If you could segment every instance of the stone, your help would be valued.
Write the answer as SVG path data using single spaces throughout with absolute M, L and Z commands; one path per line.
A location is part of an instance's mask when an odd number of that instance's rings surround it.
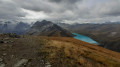
M 0 58 L 0 62 L 4 61 L 2 60 L 4 59 Z
M 3 56 L 6 56 L 7 54 L 8 53 L 3 53 Z
M 14 66 L 15 67 L 20 67 L 26 65 L 28 63 L 28 59 L 21 59 L 21 60 L 17 62 Z
M 4 38 L 4 40 L 9 40 L 9 38 Z
M 9 43 L 9 41 L 4 41 L 4 43 Z
M 5 67 L 5 64 L 4 63 L 0 63 L 0 67 Z
M 48 61 L 45 65 L 45 67 L 51 67 L 50 63 Z
M 4 41 L 0 40 L 0 43 L 4 43 Z

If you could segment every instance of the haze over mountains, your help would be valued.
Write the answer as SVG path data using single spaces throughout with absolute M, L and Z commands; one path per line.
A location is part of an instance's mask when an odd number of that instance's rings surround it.
M 10 21 L 6 21 L 8 22 L 0 22 L 0 33 L 15 33 L 20 35 L 23 34 L 29 30 L 30 26 L 29 24 L 22 22 L 15 23 Z

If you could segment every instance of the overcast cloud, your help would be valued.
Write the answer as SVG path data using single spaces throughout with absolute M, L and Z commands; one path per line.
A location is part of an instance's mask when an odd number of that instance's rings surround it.
M 0 0 L 0 20 L 14 20 L 29 21 L 29 22 L 33 21 L 46 19 L 47 20 L 63 22 L 70 23 L 78 22 L 79 23 L 94 22 L 98 22 L 115 21 L 120 21 L 120 0 Z

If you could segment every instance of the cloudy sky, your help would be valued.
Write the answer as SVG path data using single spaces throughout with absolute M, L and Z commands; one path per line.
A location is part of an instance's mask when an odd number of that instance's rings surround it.
M 0 0 L 0 20 L 14 20 L 27 21 L 32 22 L 30 21 L 42 20 L 44 19 L 56 22 L 61 22 L 72 23 L 76 22 L 81 23 L 95 22 L 98 23 L 110 21 L 120 21 L 120 0 Z

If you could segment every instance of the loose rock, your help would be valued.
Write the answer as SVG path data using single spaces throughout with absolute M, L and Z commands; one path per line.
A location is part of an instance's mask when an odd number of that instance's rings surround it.
M 4 59 L 0 58 L 0 62 L 4 61 L 2 60 Z
M 4 63 L 0 63 L 0 67 L 5 67 L 5 64 Z
M 15 67 L 20 67 L 26 65 L 26 64 L 28 61 L 28 59 L 21 59 L 21 60 L 17 62 L 14 66 Z
M 4 43 L 1 39 L 0 42 L 0 43 Z
M 3 53 L 3 56 L 6 56 L 7 54 L 8 53 Z

